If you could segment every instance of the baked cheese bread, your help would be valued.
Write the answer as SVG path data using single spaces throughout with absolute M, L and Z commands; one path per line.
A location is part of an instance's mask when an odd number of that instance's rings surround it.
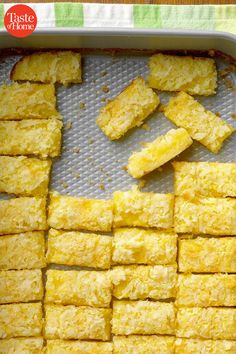
M 198 141 L 206 147 L 213 153 L 218 153 L 222 146 L 225 139 L 229 137 L 229 136 L 236 130 L 219 117 L 213 113 L 205 109 L 201 104 L 188 94 L 184 92 L 180 92 L 177 96 L 171 98 L 168 103 L 164 110 L 165 116 L 169 119 L 175 124 L 179 127 L 185 128 L 189 134 L 192 138 Z
M 193 307 L 191 308 L 179 308 L 177 312 L 176 326 L 176 333 L 177 337 L 215 339 L 225 339 L 236 340 L 236 308 L 223 308 L 211 307 L 207 308 Z
M 50 198 L 48 217 L 48 222 L 50 226 L 57 229 L 76 230 L 82 229 L 90 231 L 111 231 L 112 222 L 113 216 L 113 202 L 109 200 L 87 199 L 83 197 L 78 197 L 66 196 L 60 195 L 56 193 L 51 193 Z
M 147 230 L 135 228 L 121 228 L 114 230 L 113 247 L 112 260 L 114 264 L 145 264 L 152 265 L 173 264 L 176 262 L 177 250 L 177 234 L 171 231 Z
M 26 303 L 12 304 L 0 305 L 0 338 L 2 339 L 16 337 L 36 337 L 41 335 L 42 327 L 43 323 L 42 316 L 42 307 L 41 303 Z
M 54 85 L 48 85 L 36 84 L 24 83 L 20 84 L 14 83 L 10 85 L 0 85 L 0 120 L 10 120 L 33 119 L 40 119 L 57 118 L 62 119 L 59 113 L 56 109 L 56 102 L 55 89 Z
M 236 163 L 203 162 L 179 162 L 173 162 L 174 172 L 174 183 L 175 195 L 184 196 L 191 198 L 195 196 L 214 197 L 236 197 Z
M 42 230 L 47 230 L 46 209 L 46 197 L 21 197 L 7 200 L 0 200 L 0 234 L 11 234 L 23 232 L 27 231 Z
M 47 340 L 47 344 L 46 351 L 47 354 L 98 354 L 113 354 L 113 343 L 109 343 L 94 341 L 64 340 L 60 340 L 56 339 L 54 340 Z
M 5 156 L 0 156 L 0 192 L 4 192 L 17 195 L 24 196 L 42 196 L 48 194 L 48 187 L 50 174 L 51 164 L 51 160 L 42 160 L 34 158 L 28 158 L 24 156 L 13 157 Z
M 190 136 L 185 129 L 181 128 L 177 129 L 172 129 L 165 134 L 158 137 L 153 141 L 149 143 L 146 143 L 144 148 L 140 152 L 135 152 L 130 156 L 127 167 L 127 170 L 130 175 L 135 178 L 140 178 L 161 166 L 172 159 L 178 155 L 186 149 L 192 144 L 192 140 Z
M 236 199 L 232 198 L 214 198 L 196 197 L 192 199 L 180 196 L 176 196 L 175 201 L 174 224 L 175 232 L 180 233 L 206 234 L 213 235 L 236 235 Z
M 145 334 L 165 334 L 170 335 L 175 333 L 175 311 L 173 303 L 156 302 L 146 301 L 118 301 L 114 300 L 113 305 L 112 333 L 116 335 Z
M 66 306 L 60 305 L 45 305 L 45 335 L 47 339 L 89 339 L 107 341 L 110 339 L 110 331 L 111 309 L 94 308 L 85 306 L 78 307 L 71 305 Z
M 54 263 L 68 265 L 72 265 L 96 268 L 105 269 L 109 269 L 111 265 L 112 249 L 112 238 L 108 236 L 72 231 L 61 231 L 53 229 L 50 229 L 48 234 L 47 255 L 47 259 L 48 263 Z
M 179 239 L 178 256 L 178 264 L 180 273 L 181 272 L 212 273 L 217 272 L 236 273 L 236 237 L 210 238 L 198 237 L 194 239 Z
M 153 227 L 156 228 L 162 228 L 167 229 L 173 227 L 173 214 L 174 198 L 172 194 L 161 194 L 149 192 L 143 193 L 138 190 L 137 186 L 133 186 L 131 190 L 127 191 L 118 191 L 114 192 L 113 196 L 114 204 L 114 217 L 113 226 L 117 228 L 123 226 L 137 226 L 149 228 Z
M 150 87 L 163 91 L 184 91 L 194 95 L 201 95 L 208 96 L 216 93 L 217 83 L 217 73 L 214 59 L 209 58 L 185 56 L 166 55 L 159 53 L 150 57 L 149 62 L 149 75 L 148 80 Z
M 16 155 L 37 155 L 44 158 L 47 157 L 55 157 L 60 155 L 61 143 L 61 134 L 62 122 L 57 119 L 46 119 L 36 120 L 28 119 L 30 120 L 14 121 L 0 121 L 0 154 L 13 156 Z
M 0 340 L 0 353 L 3 354 L 43 354 L 43 338 L 41 337 L 36 337 L 34 338 L 16 338 L 4 339 Z
M 73 270 L 57 270 L 51 269 L 46 272 L 47 277 L 46 286 L 46 294 L 45 299 L 46 303 L 50 303 L 81 306 L 86 305 L 94 307 L 108 307 L 110 306 L 112 291 L 112 285 L 108 271 L 91 271 L 79 270 L 81 271 Z
M 37 269 L 33 270 L 18 270 L 0 271 L 0 304 L 9 303 L 28 302 L 42 300 L 43 292 L 42 271 Z M 19 258 L 23 255 L 18 255 Z
M 132 335 L 128 336 L 114 336 L 113 338 L 114 350 L 113 354 L 125 354 L 123 353 L 132 354 L 175 354 L 174 347 L 175 340 L 173 336 L 161 336 L 155 335 L 147 336 Z
M 138 77 L 129 84 L 118 96 L 109 102 L 106 106 L 102 108 L 96 121 L 98 125 L 107 137 L 112 140 L 119 139 L 130 129 L 141 125 L 146 118 L 156 109 L 160 102 L 159 98 L 152 89 L 148 87 L 142 77 Z
M 201 353 L 208 354 L 235 354 L 236 352 L 236 342 L 234 341 L 222 340 L 209 340 L 195 339 L 191 339 L 177 338 L 175 342 L 175 354 L 197 354 Z
M 176 304 L 179 306 L 195 306 L 199 307 L 220 306 L 236 306 L 236 275 L 232 274 L 188 274 L 179 274 L 178 277 Z
M 45 255 L 45 248 L 44 233 L 39 231 L 33 231 L 35 232 L 18 233 L 20 234 L 1 236 L 0 239 L 0 270 L 21 269 L 29 269 L 42 268 L 46 266 Z
M 176 296 L 176 286 L 177 276 L 176 265 L 167 266 L 159 265 L 152 266 L 138 265 L 131 265 L 129 266 L 115 266 L 111 271 L 111 276 L 113 287 L 113 296 L 119 299 L 141 300 L 148 299 L 160 300 L 161 299 L 168 299 Z
M 48 83 L 62 83 L 63 85 L 67 85 L 71 83 L 81 83 L 82 81 L 81 55 L 73 51 L 51 51 L 47 52 L 38 52 L 25 56 L 18 61 L 14 66 L 11 72 L 11 80 L 28 81 Z

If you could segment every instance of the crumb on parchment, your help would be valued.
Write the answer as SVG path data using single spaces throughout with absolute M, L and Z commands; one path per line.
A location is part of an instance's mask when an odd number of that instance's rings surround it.
M 80 102 L 79 105 L 80 109 L 85 109 L 86 108 L 86 104 L 84 102 Z

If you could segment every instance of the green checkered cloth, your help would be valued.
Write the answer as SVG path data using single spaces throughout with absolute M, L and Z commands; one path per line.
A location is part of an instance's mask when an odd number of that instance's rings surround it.
M 175 29 L 212 30 L 228 32 L 236 34 L 236 5 L 147 5 L 129 4 L 125 5 L 121 4 L 75 3 L 31 3 L 27 4 L 34 9 L 38 18 L 38 28 L 68 28 L 72 27 L 95 28 L 145 28 L 168 29 Z M 3 19 L 4 13 L 14 4 L 0 4 L 0 26 L 3 27 Z

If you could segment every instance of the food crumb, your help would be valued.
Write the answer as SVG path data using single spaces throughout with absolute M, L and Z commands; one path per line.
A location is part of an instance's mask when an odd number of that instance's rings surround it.
M 219 117 L 221 117 L 221 114 L 219 112 L 215 112 L 215 115 Z
M 99 187 L 101 190 L 105 190 L 105 188 L 104 184 L 100 184 Z
M 92 138 L 89 139 L 89 144 L 92 144 L 96 141 Z
M 146 185 L 146 181 L 143 179 L 141 180 L 140 181 L 138 184 L 139 189 L 145 188 L 143 187 Z
M 160 104 L 158 108 L 158 109 L 160 112 L 164 112 L 165 108 L 165 105 L 161 104 Z
M 85 109 L 86 107 L 86 106 L 84 102 L 80 102 L 79 106 L 81 110 L 82 109 Z
M 226 81 L 224 82 L 226 87 L 230 89 L 234 89 L 234 88 L 233 84 L 231 80 L 227 79 L 228 80 L 224 80 Z
M 231 117 L 236 120 L 236 114 L 231 114 Z
M 71 129 L 72 127 L 72 121 L 70 120 L 67 122 L 66 123 L 64 129 L 67 130 Z
M 62 187 L 67 188 L 68 188 L 68 185 L 65 181 L 61 180 L 59 182 Z
M 80 153 L 80 148 L 76 147 L 75 147 L 71 150 L 75 153 Z
M 110 90 L 108 86 L 107 85 L 103 85 L 101 88 L 101 89 L 104 93 L 108 93 Z
M 121 167 L 122 170 L 127 171 L 127 166 L 125 165 Z
M 103 77 L 107 75 L 107 71 L 102 71 L 101 74 L 102 78 Z
M 104 97 L 102 97 L 101 100 L 101 102 L 106 102 L 106 98 Z
M 151 129 L 151 127 L 146 123 L 142 125 L 141 128 L 147 131 L 150 131 Z

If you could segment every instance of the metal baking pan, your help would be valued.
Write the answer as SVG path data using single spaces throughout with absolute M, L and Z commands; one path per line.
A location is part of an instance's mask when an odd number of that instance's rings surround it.
M 136 128 L 131 131 L 120 141 L 111 142 L 98 128 L 95 121 L 99 111 L 107 99 L 114 97 L 138 75 L 147 76 L 148 69 L 147 64 L 149 55 L 156 51 L 167 51 L 200 55 L 214 54 L 212 50 L 215 49 L 216 61 L 218 70 L 225 68 L 236 56 L 236 36 L 224 33 L 208 32 L 181 31 L 118 29 L 62 29 L 39 29 L 32 36 L 22 39 L 11 37 L 4 31 L 0 31 L 0 83 L 9 82 L 10 71 L 15 62 L 22 56 L 21 51 L 27 49 L 66 48 L 74 48 L 82 51 L 83 57 L 83 83 L 65 88 L 64 86 L 57 86 L 58 108 L 63 116 L 64 124 L 62 156 L 54 160 L 51 184 L 50 188 L 63 194 L 76 195 L 83 195 L 87 197 L 110 198 L 112 193 L 116 190 L 125 190 L 138 182 L 128 175 L 124 168 L 132 151 L 141 149 L 140 143 L 150 141 L 159 135 L 163 134 L 175 126 L 158 110 L 147 119 L 148 129 Z M 207 97 L 196 97 L 207 108 L 214 112 L 218 112 L 227 122 L 236 127 L 236 122 L 231 115 L 236 113 L 236 92 L 226 86 L 226 80 L 230 80 L 236 87 L 236 73 L 231 71 L 226 79 L 219 75 L 217 95 Z M 236 161 L 236 137 L 234 133 L 225 143 L 219 154 L 214 155 L 197 142 L 177 158 L 182 160 L 203 161 Z M 144 178 L 143 190 L 164 193 L 173 191 L 173 172 L 171 163 L 167 163 L 164 167 Z M 162 103 L 166 103 L 173 94 L 158 92 Z

